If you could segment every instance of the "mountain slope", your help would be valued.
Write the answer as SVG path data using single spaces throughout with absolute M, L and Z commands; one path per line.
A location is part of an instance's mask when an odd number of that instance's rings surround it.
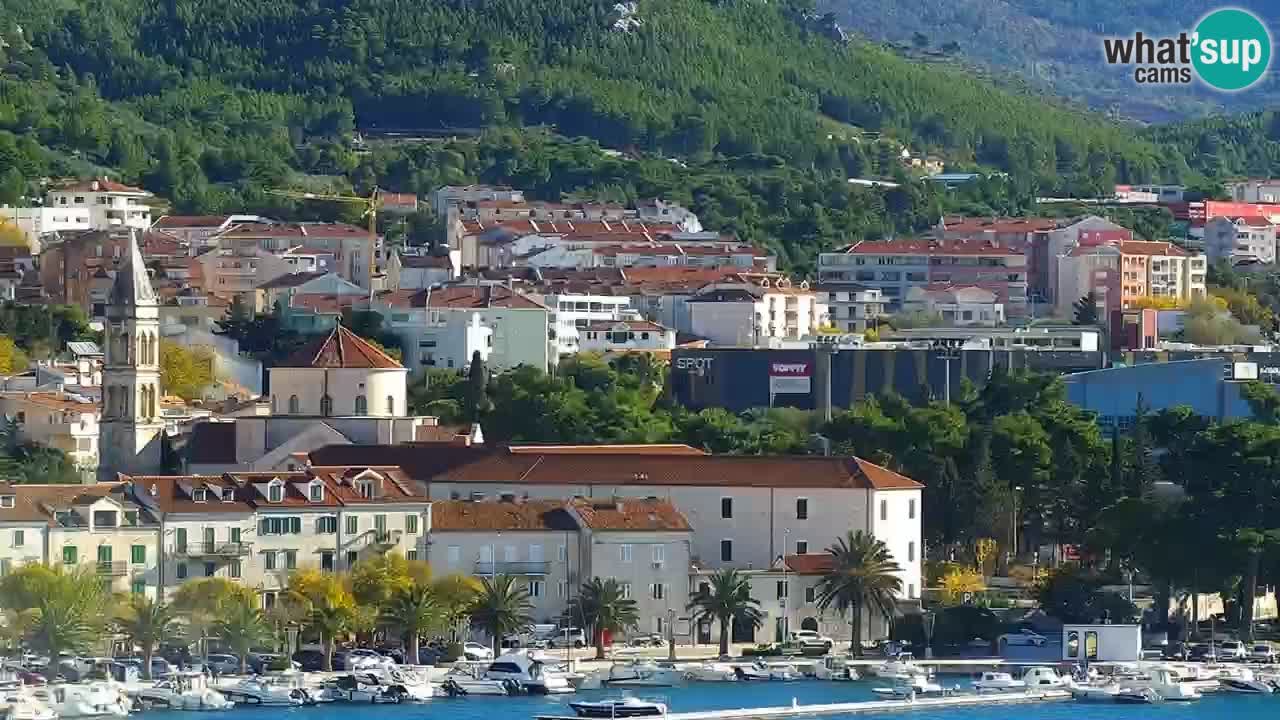
M 1159 122 L 1216 112 L 1265 108 L 1280 101 L 1280 86 L 1273 75 L 1264 85 L 1239 94 L 1224 94 L 1197 87 L 1138 87 L 1125 69 L 1105 66 L 1102 51 L 1102 37 L 1130 35 L 1139 29 L 1149 34 L 1170 35 L 1191 27 L 1205 12 L 1227 5 L 1253 10 L 1274 26 L 1280 22 L 1280 8 L 1271 0 L 1242 0 L 1230 3 L 1204 0 L 945 0 L 819 0 L 819 7 L 846 26 L 872 39 L 900 44 L 908 54 L 923 56 L 930 51 L 934 60 L 948 62 L 946 55 L 1002 71 L 1011 71 L 1066 98 L 1142 120 Z M 917 34 L 929 42 L 925 48 L 916 47 Z M 937 51 L 954 42 L 946 54 Z

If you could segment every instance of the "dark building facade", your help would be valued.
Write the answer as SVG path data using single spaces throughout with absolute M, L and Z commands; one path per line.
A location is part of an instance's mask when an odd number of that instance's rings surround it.
M 1021 350 L 950 350 L 950 361 L 942 350 L 921 348 L 867 349 L 776 349 L 728 348 L 720 349 L 677 349 L 672 352 L 669 388 L 674 402 L 693 410 L 717 407 L 736 412 L 758 407 L 791 407 L 817 411 L 826 405 L 827 376 L 830 380 L 830 407 L 845 408 L 868 396 L 892 391 L 914 402 L 945 397 L 949 377 L 951 394 L 956 397 L 965 380 L 980 388 L 989 377 L 992 367 L 1021 368 L 1060 373 L 1078 372 L 1102 367 L 1104 359 L 1100 352 Z

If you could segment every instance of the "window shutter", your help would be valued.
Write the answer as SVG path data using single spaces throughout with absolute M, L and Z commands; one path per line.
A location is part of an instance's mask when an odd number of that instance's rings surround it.
M 301 518 L 295 517 L 290 519 L 291 534 L 300 534 L 301 530 Z
M 259 535 L 269 535 L 269 524 L 268 519 L 265 518 L 260 520 L 259 527 Z

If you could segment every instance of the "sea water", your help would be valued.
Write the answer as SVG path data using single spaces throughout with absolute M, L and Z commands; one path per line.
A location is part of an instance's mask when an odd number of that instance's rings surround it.
M 801 705 L 876 700 L 871 688 L 885 685 L 885 680 L 868 679 L 854 682 L 821 681 L 692 683 L 673 688 L 639 688 L 586 691 L 568 695 L 523 697 L 479 696 L 460 698 L 438 698 L 426 703 L 397 705 L 330 704 L 293 708 L 238 708 L 212 716 L 235 720 L 527 720 L 540 715 L 573 716 L 567 703 L 578 698 L 589 700 L 626 695 L 665 702 L 673 712 L 791 705 L 793 699 Z M 1280 720 L 1280 697 L 1214 693 L 1197 702 L 1142 705 L 1086 704 L 1067 701 L 1000 706 L 918 710 L 850 715 L 845 718 L 903 718 L 907 720 L 1154 720 Z M 152 710 L 141 716 L 149 720 L 212 720 L 211 716 Z M 942 675 L 937 681 L 945 687 L 970 688 L 971 677 Z

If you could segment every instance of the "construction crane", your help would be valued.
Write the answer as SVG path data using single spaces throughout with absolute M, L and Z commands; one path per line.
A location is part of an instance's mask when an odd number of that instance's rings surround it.
M 365 208 L 360 216 L 368 218 L 369 246 L 369 251 L 366 288 L 372 291 L 374 266 L 377 254 L 377 211 L 381 202 L 379 190 L 375 187 L 369 197 L 343 195 L 330 193 L 319 193 L 293 190 L 273 189 L 266 190 L 267 194 L 298 200 L 324 201 L 359 205 Z

